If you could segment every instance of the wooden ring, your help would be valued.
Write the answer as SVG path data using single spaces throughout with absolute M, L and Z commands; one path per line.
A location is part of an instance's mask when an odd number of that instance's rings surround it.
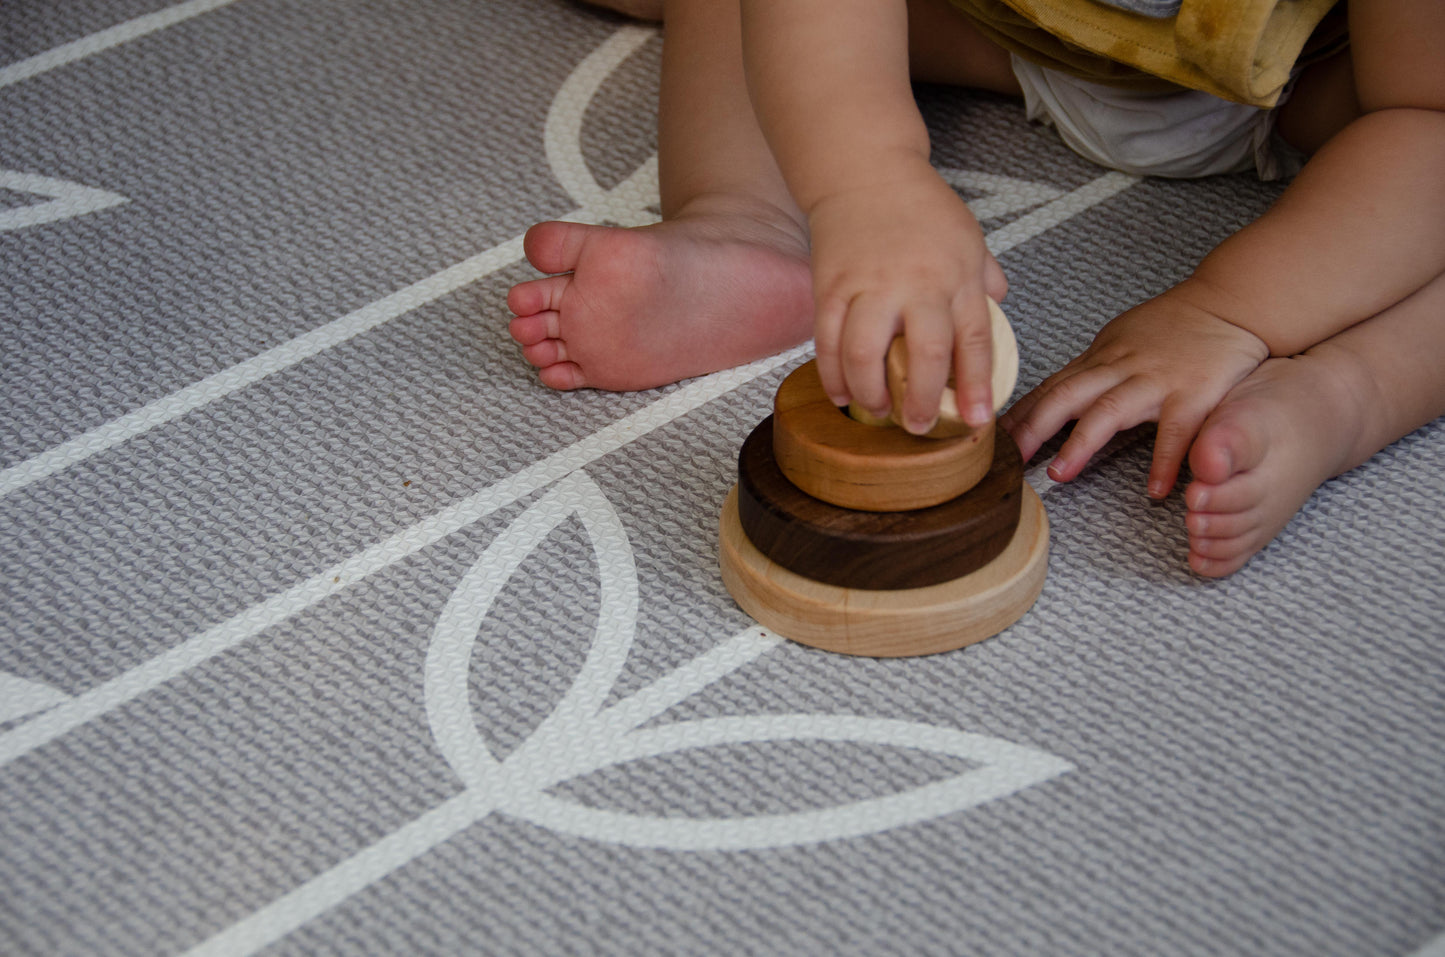
M 891 591 L 851 589 L 812 581 L 774 563 L 755 548 L 743 532 L 738 516 L 736 489 L 729 493 L 720 517 L 720 565 L 723 582 L 739 606 L 763 626 L 800 643 L 843 654 L 885 657 L 924 655 L 951 650 L 986 639 L 1008 627 L 1025 614 L 1041 592 L 1047 572 L 1048 520 L 1041 502 L 1030 486 L 1023 485 L 1020 519 L 1012 540 L 996 560 L 961 578 L 928 587 Z
M 934 506 L 964 494 L 988 472 L 994 453 L 994 429 L 976 430 L 967 435 L 938 439 L 915 436 L 896 428 L 875 428 L 854 420 L 832 403 L 823 389 L 814 360 L 793 371 L 779 386 L 774 402 L 773 449 L 777 464 L 789 481 L 812 497 L 845 508 L 873 511 L 903 511 Z
M 739 456 L 738 509 L 741 526 L 753 545 L 772 561 L 809 579 L 845 587 L 880 590 L 915 588 L 939 583 L 971 573 L 996 558 L 1010 541 L 1018 522 L 1023 470 L 1018 448 L 1006 432 L 997 431 L 992 465 L 981 481 L 962 495 L 933 507 L 906 511 L 878 512 L 840 508 L 802 492 L 781 472 L 772 453 L 772 417 L 768 417 L 746 439 Z

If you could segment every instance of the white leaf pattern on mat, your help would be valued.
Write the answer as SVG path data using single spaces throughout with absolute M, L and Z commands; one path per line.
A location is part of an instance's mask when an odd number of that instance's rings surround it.
M 0 671 L 0 724 L 12 721 L 47 710 L 69 699 L 68 695 L 48 685 Z
M 634 636 L 638 603 L 635 567 L 625 531 L 602 491 L 579 471 L 562 482 L 503 533 L 464 576 L 437 622 L 426 665 L 426 703 L 433 733 L 447 760 L 469 787 L 490 796 L 497 810 L 548 828 L 606 842 L 677 849 L 760 849 L 864 835 L 952 813 L 1035 784 L 1068 770 L 1069 764 L 1046 753 L 990 737 L 904 721 L 841 715 L 804 714 L 691 720 L 640 730 L 639 724 L 779 643 L 747 631 L 720 655 L 706 655 L 608 709 L 601 706 L 624 664 Z M 974 766 L 945 780 L 831 808 L 730 818 L 660 817 L 591 808 L 547 793 L 556 784 L 625 762 L 719 745 L 776 741 L 828 741 L 917 749 L 969 760 Z M 505 762 L 495 760 L 476 727 L 468 693 L 469 661 L 478 631 L 499 592 L 523 560 L 570 514 L 580 518 L 597 552 L 602 606 L 591 649 L 571 688 L 551 714 Z
M 426 664 L 426 713 L 436 742 L 467 787 L 434 808 L 200 943 L 188 955 L 252 954 L 498 811 L 561 832 L 606 842 L 678 850 L 770 848 L 870 834 L 954 813 L 1037 784 L 1072 769 L 1068 763 L 1050 754 L 987 736 L 890 719 L 805 714 L 704 719 L 643 728 L 648 720 L 782 643 L 753 626 L 622 701 L 602 708 L 632 644 L 638 609 L 638 584 L 627 534 L 603 493 L 579 470 L 562 479 L 497 538 L 459 584 L 436 624 Z M 629 814 L 589 807 L 546 793 L 558 784 L 628 761 L 722 745 L 777 741 L 827 742 L 913 749 L 966 760 L 969 769 L 943 780 L 825 809 L 731 818 L 683 818 Z M 583 667 L 556 710 L 504 761 L 496 760 L 476 729 L 467 689 L 468 663 L 484 617 L 512 574 L 561 522 L 574 515 L 581 521 L 598 557 L 602 606 L 598 627 Z M 624 26 L 585 59 L 567 79 L 548 112 L 544 143 L 548 166 L 579 207 L 570 219 L 638 226 L 656 220 L 657 160 L 654 154 L 623 182 L 607 190 L 596 181 L 582 153 L 583 116 L 603 80 L 658 33 L 654 29 Z M 1126 189 L 1138 179 L 1110 172 L 1067 192 L 1047 185 L 974 171 L 943 170 L 946 180 L 964 192 L 984 194 L 969 202 L 981 221 L 1021 214 L 986 236 L 991 250 L 999 255 Z
M 0 209 L 0 231 L 10 231 L 87 214 L 128 202 L 127 198 L 115 193 L 58 179 L 8 170 L 0 170 L 0 189 L 49 197 L 49 201 Z
M 605 80 L 624 62 L 658 34 L 655 29 L 638 26 L 625 26 L 618 30 L 579 64 L 566 79 L 550 105 L 544 129 L 544 149 L 548 164 L 559 183 L 580 207 L 578 219 L 627 226 L 639 226 L 653 222 L 658 218 L 647 208 L 658 203 L 657 158 L 655 153 L 627 179 L 610 190 L 603 188 L 595 179 L 584 156 L 583 139 L 584 118 L 594 96 Z
M 993 738 L 911 722 L 853 716 L 803 714 L 702 719 L 642 728 L 649 720 L 783 642 L 750 627 L 614 705 L 602 706 L 622 669 L 634 637 L 638 607 L 638 583 L 631 548 L 621 521 L 601 490 L 579 469 L 558 481 L 494 540 L 460 581 L 437 620 L 424 666 L 427 719 L 438 746 L 465 786 L 452 797 L 192 948 L 187 957 L 253 954 L 484 819 L 500 812 L 555 831 L 605 842 L 674 850 L 759 850 L 864 835 L 946 815 L 1016 792 L 1069 770 L 1071 765 L 1052 755 Z M 917 749 L 965 759 L 971 767 L 944 780 L 822 810 L 725 818 L 682 818 L 628 814 L 588 807 L 545 793 L 557 784 L 633 760 L 720 745 L 784 740 L 840 742 Z M 570 689 L 540 726 L 502 762 L 493 757 L 474 723 L 468 688 L 470 658 L 482 624 L 508 580 L 559 524 L 573 515 L 581 522 L 597 556 L 601 605 L 591 647 Z
M 955 189 L 983 194 L 967 201 L 971 210 L 980 222 L 1023 211 L 1057 199 L 1065 194 L 1064 190 L 1048 184 L 978 171 L 952 168 L 939 168 L 939 174 Z

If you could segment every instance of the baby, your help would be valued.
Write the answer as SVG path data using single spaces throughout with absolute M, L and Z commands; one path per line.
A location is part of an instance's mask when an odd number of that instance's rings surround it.
M 547 277 L 519 284 L 510 292 L 511 334 L 551 388 L 645 389 L 761 358 L 813 337 L 823 384 L 832 399 L 883 414 L 890 405 L 882 360 L 894 335 L 905 333 L 911 369 L 903 409 L 906 428 L 927 431 L 951 374 L 965 419 L 980 426 L 991 420 L 988 298 L 1003 299 L 1008 285 L 968 207 L 930 165 L 928 134 L 912 96 L 911 78 L 1017 95 L 1075 149 L 1099 163 L 1142 174 L 1201 175 L 1255 168 L 1264 176 L 1288 175 L 1297 157 L 1309 157 L 1275 206 L 1206 255 L 1189 279 L 1107 323 L 1087 350 L 1016 403 L 1001 419 L 1027 459 L 1070 421 L 1076 423 L 1048 468 L 1055 481 L 1072 480 L 1116 431 L 1158 422 L 1147 492 L 1166 497 L 1187 458 L 1193 478 L 1185 491 L 1190 567 L 1206 576 L 1230 575 L 1276 536 L 1319 485 L 1445 412 L 1445 55 L 1445 5 L 1435 0 L 1350 0 L 1347 46 L 1322 44 L 1330 19 L 1305 43 L 1330 1 L 1313 0 L 1314 18 L 1262 34 L 1283 49 L 1250 51 L 1245 63 L 1264 66 L 1243 78 L 1159 60 L 1159 43 L 1117 44 L 1104 56 L 1087 53 L 1087 32 L 1059 37 L 986 0 L 741 0 L 667 0 L 659 120 L 662 222 L 635 230 L 552 222 L 528 230 L 526 256 Z M 1109 8 L 1100 14 L 1155 29 L 1180 29 L 1199 0 L 1174 18 L 1152 20 Z M 1033 0 L 1018 7 L 1070 8 L 1080 0 Z

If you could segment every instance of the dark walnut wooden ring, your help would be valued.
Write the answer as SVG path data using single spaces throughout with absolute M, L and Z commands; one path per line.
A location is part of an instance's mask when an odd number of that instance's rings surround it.
M 773 453 L 783 474 L 806 494 L 843 508 L 876 511 L 907 511 L 936 505 L 964 494 L 988 471 L 994 452 L 995 429 L 985 428 L 963 435 L 940 438 L 918 437 L 895 427 L 879 427 L 858 422 L 832 403 L 823 389 L 815 363 L 810 361 L 792 372 L 778 388 L 774 405 Z
M 1007 546 L 1019 521 L 1023 465 L 1016 444 L 1000 428 L 994 439 L 995 453 L 988 471 L 967 493 L 935 506 L 905 511 L 871 512 L 839 507 L 806 494 L 785 477 L 773 455 L 774 418 L 768 417 L 752 432 L 740 451 L 737 508 L 742 531 L 760 553 L 778 565 L 814 581 L 855 589 L 890 590 L 923 587 L 962 577 L 993 561 Z

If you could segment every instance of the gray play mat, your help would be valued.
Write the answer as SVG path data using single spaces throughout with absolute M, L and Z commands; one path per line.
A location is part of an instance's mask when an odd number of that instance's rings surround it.
M 1029 471 L 1053 522 L 1050 579 L 1033 611 L 1002 635 L 962 651 L 919 660 L 850 660 L 779 641 L 736 609 L 716 574 L 716 519 L 740 445 L 804 350 L 650 393 L 553 393 L 539 386 L 506 333 L 505 290 L 528 275 L 520 234 L 546 217 L 633 224 L 655 220 L 654 110 L 659 33 L 558 0 L 189 0 L 5 0 L 0 18 L 0 955 L 329 954 L 1408 955 L 1445 950 L 1445 425 L 1437 421 L 1322 489 L 1279 539 L 1234 578 L 1211 583 L 1186 571 L 1182 502 L 1147 502 L 1148 436 L 1124 443 L 1069 486 Z M 1087 166 L 1005 100 L 921 88 L 938 166 L 975 206 L 1010 278 L 1026 389 L 1076 353 L 1107 318 L 1180 279 L 1210 246 L 1266 207 L 1279 190 L 1240 176 L 1186 183 L 1142 181 Z

